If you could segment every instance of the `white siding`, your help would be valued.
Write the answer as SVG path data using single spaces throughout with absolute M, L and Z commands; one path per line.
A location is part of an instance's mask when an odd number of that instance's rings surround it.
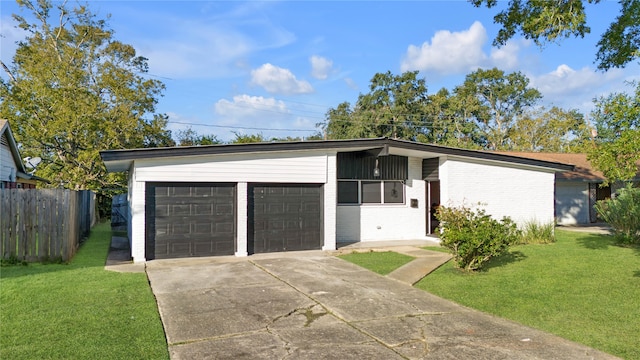
M 302 156 L 294 153 L 248 154 L 210 156 L 203 156 L 186 159 L 182 158 L 171 158 L 136 161 L 137 181 L 166 181 L 173 182 L 178 181 L 201 182 L 274 182 L 297 183 L 324 183 L 328 180 L 326 170 L 327 154 L 317 152 Z
M 405 186 L 405 204 L 397 205 L 343 205 L 337 206 L 337 242 L 400 240 L 422 239 L 426 237 L 426 201 L 425 182 L 421 180 L 422 159 L 409 157 L 409 178 Z M 418 199 L 419 208 L 410 208 L 410 199 Z
M 498 219 L 508 216 L 517 223 L 521 225 L 528 221 L 534 221 L 545 223 L 554 221 L 554 187 L 555 177 L 553 172 L 546 172 L 536 169 L 505 164 L 497 164 L 486 162 L 442 158 L 440 170 L 442 205 L 447 206 L 458 206 L 463 205 L 476 207 L 479 202 L 487 213 Z
M 556 220 L 559 225 L 566 225 L 585 224 L 589 223 L 589 184 L 586 182 L 556 182 L 556 189 L 555 199 L 556 211 Z
M 16 165 L 12 156 L 11 151 L 8 145 L 2 144 L 0 146 L 0 181 L 7 181 L 16 182 L 15 177 L 17 173 Z M 6 135 L 2 135 L 3 137 Z

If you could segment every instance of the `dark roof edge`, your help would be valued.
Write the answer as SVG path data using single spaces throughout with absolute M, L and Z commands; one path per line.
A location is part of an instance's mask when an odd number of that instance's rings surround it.
M 261 152 L 305 150 L 342 149 L 364 147 L 379 148 L 387 146 L 419 151 L 432 152 L 442 154 L 514 163 L 526 165 L 550 168 L 566 171 L 573 170 L 573 165 L 531 159 L 476 150 L 470 150 L 431 144 L 426 144 L 403 140 L 398 140 L 386 138 L 372 138 L 370 139 L 336 140 L 319 140 L 288 142 L 253 143 L 247 144 L 232 144 L 197 146 L 161 148 L 147 148 L 116 150 L 107 150 L 99 152 L 104 161 L 129 161 L 139 159 L 146 159 L 168 157 L 175 157 L 205 155 L 238 154 L 240 153 Z

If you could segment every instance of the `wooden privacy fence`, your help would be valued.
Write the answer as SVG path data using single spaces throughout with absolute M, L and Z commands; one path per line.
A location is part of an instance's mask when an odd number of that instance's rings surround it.
M 8 259 L 12 257 L 27 261 L 56 260 L 69 261 L 74 255 L 82 238 L 87 236 L 94 222 L 95 214 L 95 194 L 90 191 L 73 191 L 66 189 L 0 189 L 0 240 L 2 258 Z

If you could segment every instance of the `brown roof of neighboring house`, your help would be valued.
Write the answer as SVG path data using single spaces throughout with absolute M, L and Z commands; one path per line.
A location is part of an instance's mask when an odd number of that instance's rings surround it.
M 581 153 L 555 153 L 533 152 L 510 152 L 498 151 L 498 153 L 514 156 L 538 160 L 557 162 L 567 164 L 575 165 L 574 171 L 556 172 L 556 179 L 561 180 L 573 180 L 595 182 L 602 182 L 605 178 L 602 172 L 595 169 L 587 158 L 587 154 Z M 636 174 L 636 178 L 640 178 L 640 161 L 637 161 L 638 173 Z

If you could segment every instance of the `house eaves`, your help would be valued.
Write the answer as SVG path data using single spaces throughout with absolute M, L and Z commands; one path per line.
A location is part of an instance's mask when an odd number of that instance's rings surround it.
M 23 163 L 19 153 L 17 144 L 13 135 L 8 121 L 4 119 L 0 119 L 0 137 L 5 136 L 8 142 L 9 148 L 12 156 L 16 165 L 17 173 L 27 173 Z
M 336 140 L 325 140 L 236 144 L 179 147 L 130 149 L 101 151 L 100 154 L 109 172 L 127 171 L 135 160 L 164 158 L 171 157 L 184 157 L 214 155 L 279 152 L 324 150 L 345 151 L 365 151 L 373 155 L 384 156 L 394 149 L 398 149 L 423 154 L 449 155 L 477 159 L 510 163 L 544 168 L 556 171 L 572 171 L 574 166 L 555 162 L 531 159 L 483 151 L 471 150 L 385 138 L 373 138 L 371 139 Z

